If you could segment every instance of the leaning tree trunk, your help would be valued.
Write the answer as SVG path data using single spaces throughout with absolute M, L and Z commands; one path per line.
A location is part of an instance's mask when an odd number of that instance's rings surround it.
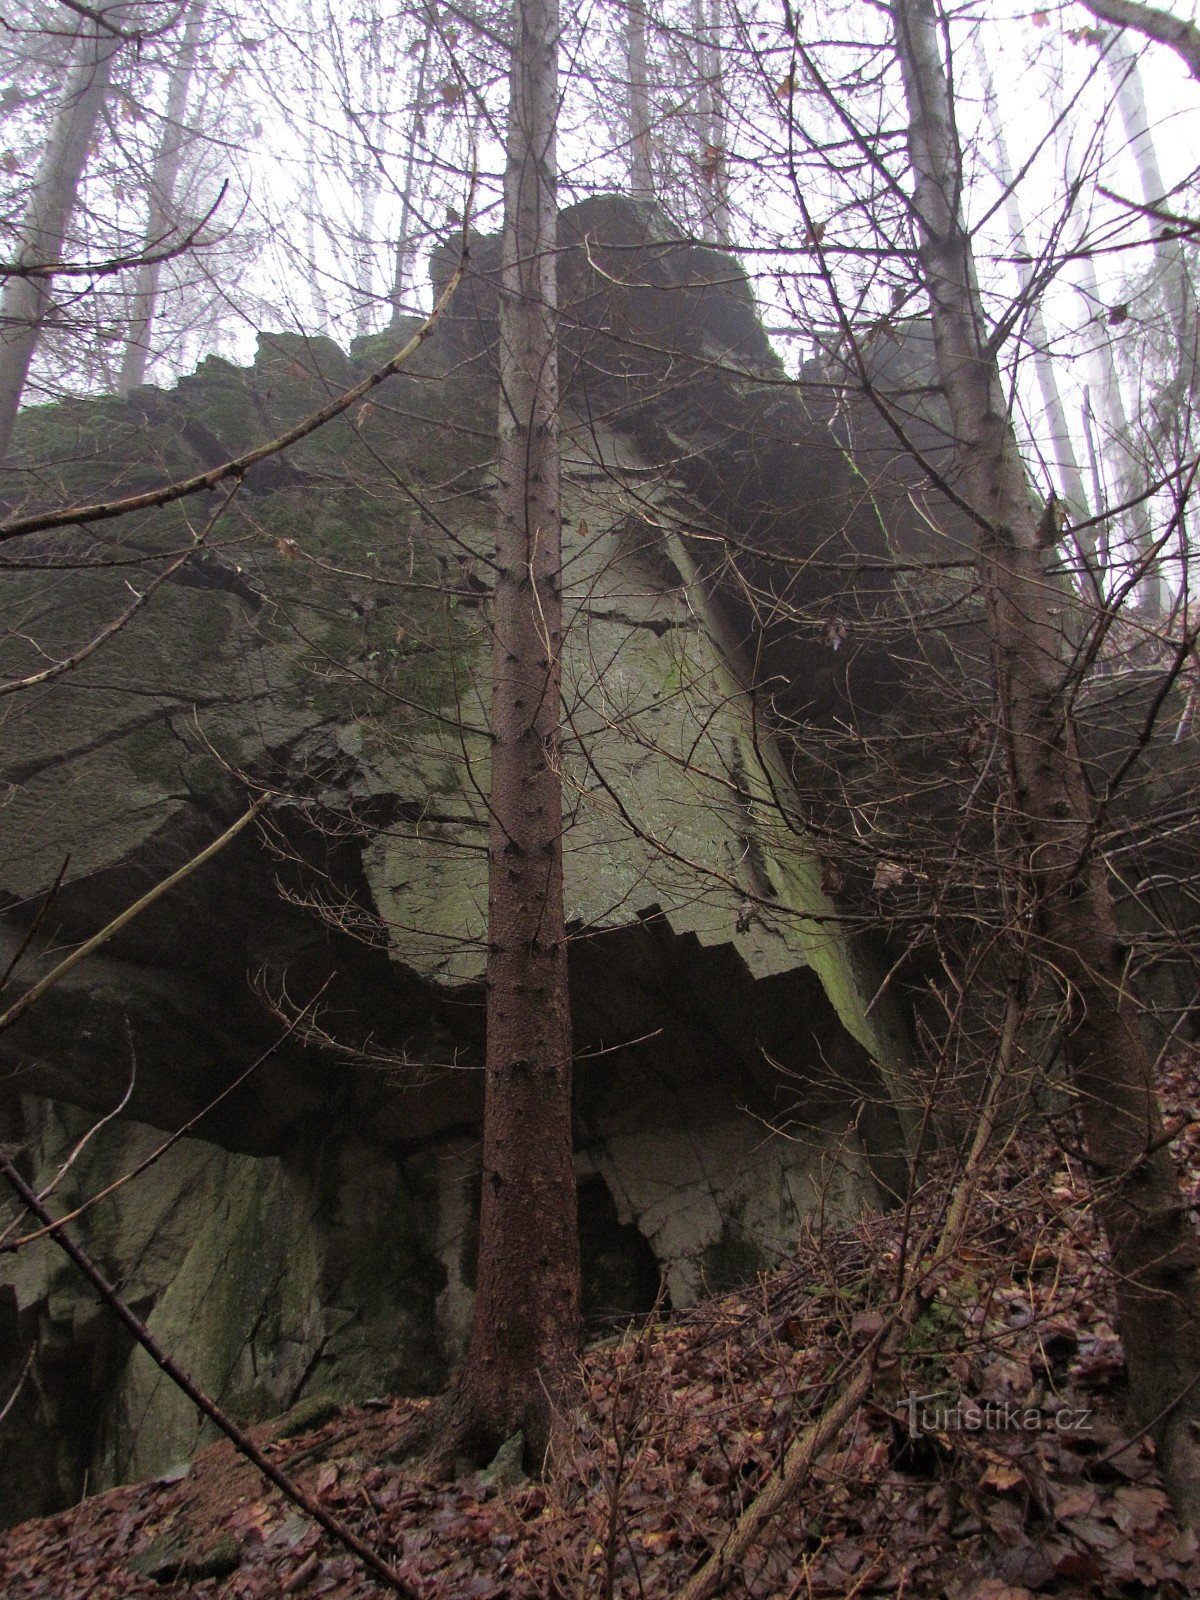
M 571 1038 L 562 875 L 562 784 L 559 749 L 562 631 L 557 357 L 556 220 L 557 0 L 517 0 L 509 123 L 500 314 L 500 412 L 492 680 L 486 1072 L 479 1263 L 471 1342 L 453 1402 L 467 1446 L 480 1454 L 520 1429 L 536 1455 L 548 1439 L 554 1398 L 574 1364 L 580 1336 L 580 1285 L 571 1112 Z
M 75 204 L 89 146 L 106 95 L 114 59 L 122 44 L 120 37 L 102 24 L 105 16 L 119 17 L 119 8 L 110 5 L 91 15 L 79 32 L 64 92 L 37 170 L 19 236 L 14 263 L 21 268 L 51 268 L 59 263 L 67 229 Z M 31 362 L 50 302 L 51 275 L 42 272 L 32 277 L 10 276 L 0 299 L 0 461 L 6 457 Z
M 1107 60 L 1129 152 L 1136 170 L 1143 204 L 1149 211 L 1170 205 L 1170 196 L 1162 174 L 1146 103 L 1145 90 L 1136 56 L 1119 34 L 1107 47 Z M 1161 223 L 1152 223 L 1150 240 L 1177 339 L 1183 347 L 1180 359 L 1195 343 L 1197 310 L 1186 257 L 1178 236 L 1164 237 Z
M 961 179 L 933 0 L 894 0 L 895 38 L 906 90 L 920 261 L 930 305 L 939 378 L 950 410 L 965 494 L 979 524 L 979 567 L 990 613 L 996 697 L 1007 743 L 1013 791 L 1013 815 L 1037 908 L 1040 954 L 1065 986 L 1068 1019 L 1064 1044 L 1083 1130 L 1095 1199 L 1108 1241 L 1135 1411 L 1158 1445 L 1165 1480 L 1183 1520 L 1200 1523 L 1200 1250 L 1166 1144 L 1152 1073 L 1128 991 L 1123 952 L 1102 858 L 1095 852 L 1088 793 L 1066 697 L 1054 592 L 1042 571 L 1037 522 L 994 356 L 988 346 L 969 238 L 958 209 Z
M 156 312 L 162 263 L 155 259 L 177 231 L 174 219 L 175 194 L 183 160 L 188 93 L 196 62 L 204 5 L 203 0 L 198 0 L 189 8 L 179 51 L 170 74 L 162 135 L 151 173 L 143 256 L 135 281 L 129 329 L 118 382 L 118 392 L 123 395 L 144 382 L 150 351 L 150 338 Z

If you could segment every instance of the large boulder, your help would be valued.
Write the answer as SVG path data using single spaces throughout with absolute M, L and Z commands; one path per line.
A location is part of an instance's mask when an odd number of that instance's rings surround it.
M 463 1346 L 474 1270 L 486 896 L 488 584 L 496 403 L 485 268 L 412 367 L 354 410 L 228 488 L 133 518 L 25 540 L 6 580 L 0 674 L 9 680 L 70 659 L 194 540 L 196 551 L 100 649 L 72 669 L 9 697 L 0 822 L 0 963 L 14 962 L 7 1000 L 219 834 L 259 792 L 272 791 L 259 823 L 114 936 L 0 1037 L 0 1131 L 59 1210 L 85 1204 L 78 1235 L 173 1352 L 235 1415 L 259 1420 L 315 1397 L 436 1389 Z M 906 1035 L 867 953 L 845 931 L 746 662 L 744 625 L 705 559 L 714 528 L 782 539 L 778 472 L 809 509 L 789 539 L 819 538 L 847 484 L 841 452 L 814 454 L 820 426 L 783 388 L 744 281 L 728 258 L 653 236 L 644 209 L 607 201 L 565 216 L 564 434 L 566 875 L 577 1062 L 576 1137 L 588 1312 L 597 1319 L 649 1309 L 663 1281 L 676 1306 L 785 1256 L 799 1229 L 832 1224 L 902 1188 L 910 1071 Z M 0 1257 L 0 1396 L 37 1352 L 0 1438 L 0 1482 L 9 1515 L 49 1509 L 89 1486 L 168 1469 L 208 1433 L 43 1242 Z M 211 359 L 172 390 L 42 408 L 24 417 L 7 497 L 11 506 L 101 498 L 168 481 L 272 435 L 370 368 L 379 339 L 346 354 L 326 341 L 264 335 L 249 369 Z M 772 406 L 776 431 L 756 470 L 745 416 L 759 429 Z

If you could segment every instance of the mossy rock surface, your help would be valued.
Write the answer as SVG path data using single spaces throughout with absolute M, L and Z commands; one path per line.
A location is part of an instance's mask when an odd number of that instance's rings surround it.
M 265 786 L 274 796 L 257 826 L 124 930 L 0 1040 L 7 1136 L 46 1177 L 96 1117 L 123 1108 L 89 1143 L 60 1190 L 67 1205 L 150 1157 L 164 1133 L 185 1136 L 81 1221 L 83 1237 L 169 1348 L 241 1420 L 261 1421 L 308 1401 L 437 1389 L 461 1351 L 473 1286 L 486 924 L 489 630 L 496 402 L 485 251 L 471 304 L 363 405 L 229 488 L 40 545 L 55 570 L 7 574 L 0 674 L 12 678 L 74 655 L 144 592 L 150 597 L 101 649 L 44 685 L 9 698 L 0 816 L 0 960 L 22 954 L 18 989 L 216 837 Z M 745 531 L 761 533 L 780 450 L 794 479 L 816 427 L 799 400 L 774 413 L 772 444 L 756 469 L 737 418 L 762 416 L 780 376 L 745 286 L 722 256 L 661 239 L 624 291 L 604 277 L 650 225 L 642 211 L 608 204 L 564 224 L 612 247 L 593 278 L 574 243 L 564 257 L 565 865 L 577 1055 L 576 1132 L 595 1317 L 648 1310 L 663 1274 L 675 1303 L 779 1258 L 810 1218 L 846 1219 L 877 1201 L 902 1160 L 907 1045 L 865 956 L 844 937 L 783 760 L 752 694 L 737 617 L 700 555 L 745 502 Z M 379 355 L 378 338 L 346 355 L 326 341 L 265 333 L 248 369 L 211 359 L 172 390 L 34 409 L 20 423 L 9 505 L 100 498 L 186 474 L 241 452 L 325 403 Z M 167 1469 L 209 1437 L 146 1357 L 109 1332 L 86 1295 L 33 1253 L 5 1266 L 12 1317 L 0 1313 L 0 1386 L 18 1351 L 39 1340 L 39 1378 L 0 1439 L 0 1482 L 37 1455 L 19 1510 L 50 1509 L 79 1487 Z M 830 514 L 848 479 L 841 467 L 814 464 L 811 489 Z M 673 284 L 680 296 L 653 361 L 645 324 Z M 681 388 L 656 400 L 655 359 L 680 372 Z

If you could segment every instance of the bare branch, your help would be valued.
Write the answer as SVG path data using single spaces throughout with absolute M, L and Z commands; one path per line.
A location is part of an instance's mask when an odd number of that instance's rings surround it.
M 145 910 L 223 849 L 261 812 L 274 795 L 269 791 L 261 795 L 245 813 L 220 836 L 177 870 L 155 886 L 69 955 L 29 989 L 0 1016 L 0 1032 L 6 1030 L 27 1011 L 53 986 L 89 955 L 104 944 Z
M 365 379 L 282 434 L 237 457 L 198 475 L 119 500 L 65 508 L 57 511 L 22 518 L 0 525 L 0 542 L 51 529 L 110 520 L 135 511 L 162 506 L 209 489 L 230 478 L 240 479 L 251 467 L 283 451 L 344 412 L 397 372 L 428 339 L 469 265 L 469 251 L 464 240 L 458 266 L 427 319 L 402 349 Z
M 1154 41 L 1169 46 L 1182 58 L 1193 77 L 1200 79 L 1200 29 L 1192 22 L 1176 17 L 1168 12 L 1135 0 L 1082 0 L 1083 4 L 1099 19 L 1123 28 L 1132 28 Z
M 53 1233 L 54 1241 L 74 1263 L 154 1362 L 286 1498 L 305 1512 L 391 1589 L 416 1600 L 417 1590 L 350 1529 L 297 1484 L 293 1483 L 164 1349 L 109 1282 L 89 1255 L 63 1231 Z M 53 1225 L 55 1220 L 21 1176 L 7 1154 L 0 1152 L 0 1173 L 29 1211 L 45 1226 Z
M 130 605 L 86 644 L 70 655 L 41 670 L 20 677 L 0 681 L 0 696 L 47 683 L 78 667 L 111 638 L 125 627 L 159 589 L 200 549 L 236 494 L 240 484 L 236 483 L 196 539 L 194 548 L 180 553 L 140 591 L 134 591 L 135 598 Z
M 224 180 L 211 206 L 182 239 L 170 247 L 143 249 L 131 254 L 95 263 L 56 264 L 52 263 L 0 263 L 0 280 L 11 278 L 39 278 L 82 277 L 92 279 L 111 275 L 129 268 L 160 265 L 180 257 L 198 242 L 199 235 L 220 207 L 228 190 L 229 180 Z

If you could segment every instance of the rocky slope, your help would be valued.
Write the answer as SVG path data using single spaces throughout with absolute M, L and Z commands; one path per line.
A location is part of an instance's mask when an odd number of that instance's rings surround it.
M 964 1236 L 936 1265 L 905 1247 L 939 1234 L 956 1171 L 934 1173 L 909 1208 L 801 1239 L 790 1265 L 752 1285 L 670 1317 L 651 1317 L 589 1349 L 553 1455 L 537 1481 L 526 1480 L 510 1445 L 487 1470 L 444 1483 L 396 1457 L 417 1400 L 298 1410 L 257 1431 L 274 1463 L 395 1567 L 413 1597 L 530 1600 L 551 1593 L 633 1593 L 650 1600 L 676 1595 L 757 1498 L 789 1444 L 842 1392 L 896 1298 L 901 1259 L 927 1278 L 927 1305 L 876 1377 L 873 1393 L 750 1546 L 723 1593 L 773 1600 L 782 1595 L 927 1597 L 931 1600 L 1030 1600 L 1039 1595 L 1095 1600 L 1182 1599 L 1200 1586 L 1196 1536 L 1174 1525 L 1148 1440 L 1127 1427 L 1123 1353 L 1111 1325 L 1107 1272 L 1077 1160 L 1048 1146 L 1043 1119 L 1034 1118 L 977 1171 Z M 0 1588 L 10 1600 L 117 1600 L 136 1595 L 231 1599 L 298 1594 L 369 1600 L 391 1593 L 221 1442 L 181 1470 L 0 1534 Z M 1163 1072 L 1164 1100 L 1174 1120 L 1200 1093 L 1195 1051 L 1176 1051 Z M 1200 1130 L 1187 1123 L 1177 1148 L 1192 1209 L 1200 1198 Z

